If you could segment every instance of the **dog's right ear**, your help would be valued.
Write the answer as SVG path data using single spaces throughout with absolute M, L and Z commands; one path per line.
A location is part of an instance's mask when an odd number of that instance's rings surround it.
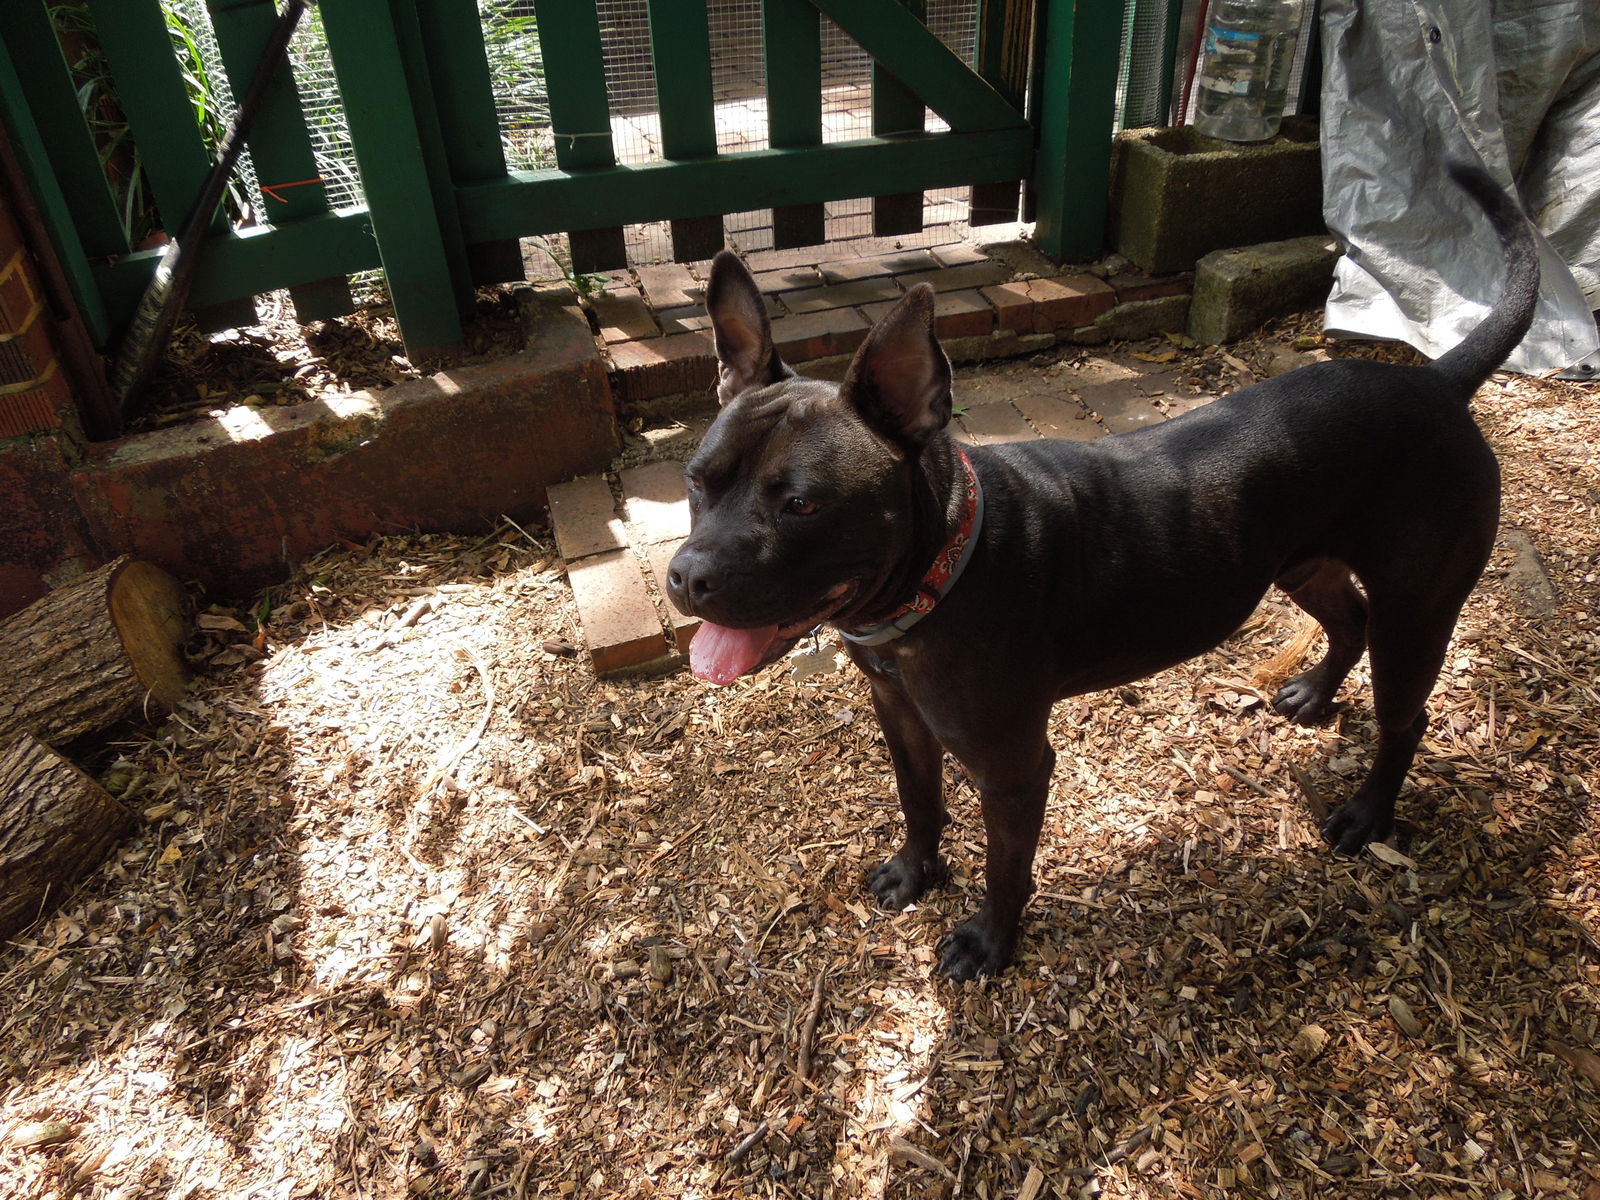
M 894 441 L 917 448 L 947 424 L 952 414 L 951 371 L 948 358 L 936 338 L 934 326 L 934 294 L 929 284 L 917 284 L 868 334 L 848 369 L 840 391 L 869 422 Z
M 774 383 L 791 375 L 772 344 L 771 329 L 764 302 L 752 276 L 741 260 L 729 250 L 722 250 L 713 259 L 705 304 L 712 323 L 715 349 L 719 363 L 718 404 L 725 404 L 741 391 Z

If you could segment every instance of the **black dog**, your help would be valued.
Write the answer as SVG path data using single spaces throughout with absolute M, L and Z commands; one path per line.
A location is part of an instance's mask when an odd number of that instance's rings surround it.
M 1346 854 L 1391 834 L 1395 800 L 1426 725 L 1425 706 L 1461 608 L 1489 556 L 1499 513 L 1498 465 L 1469 412 L 1468 399 L 1528 331 L 1539 286 L 1534 239 L 1520 211 L 1481 170 L 1458 168 L 1454 176 L 1483 206 L 1505 249 L 1509 273 L 1504 297 L 1462 344 L 1425 368 L 1349 360 L 1320 363 L 1233 393 L 1173 421 L 1089 443 L 1038 440 L 960 450 L 944 430 L 952 410 L 950 365 L 932 333 L 932 291 L 919 285 L 869 334 L 841 386 L 798 377 L 775 354 L 763 302 L 746 268 L 727 251 L 714 260 L 709 289 L 723 408 L 687 469 L 694 527 L 668 573 L 674 605 L 704 621 L 690 652 L 696 674 L 722 684 L 780 656 L 823 621 L 844 634 L 850 656 L 867 675 L 891 755 L 908 832 L 900 852 L 870 875 L 869 888 L 891 909 L 913 902 L 941 875 L 942 751 L 949 750 L 977 781 L 987 837 L 987 896 L 980 911 L 943 940 L 940 968 L 956 980 L 1003 969 L 1012 960 L 1055 757 L 1047 742 L 1047 719 L 1055 700 L 1132 681 L 1211 649 L 1237 629 L 1274 582 L 1323 625 L 1328 655 L 1277 693 L 1274 707 L 1297 723 L 1322 720 L 1363 648 L 1369 652 L 1379 739 L 1372 773 L 1327 822 L 1325 836 Z

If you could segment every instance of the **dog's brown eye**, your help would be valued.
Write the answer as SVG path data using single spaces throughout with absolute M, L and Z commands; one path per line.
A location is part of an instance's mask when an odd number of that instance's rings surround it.
M 817 510 L 817 505 L 798 495 L 787 500 L 786 511 L 796 515 L 807 516 L 814 514 Z

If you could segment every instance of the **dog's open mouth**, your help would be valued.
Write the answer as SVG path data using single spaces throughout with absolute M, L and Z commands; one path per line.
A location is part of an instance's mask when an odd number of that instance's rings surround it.
M 818 607 L 807 616 L 785 624 L 735 630 L 703 620 L 690 645 L 690 663 L 693 674 L 701 679 L 719 686 L 724 686 L 772 660 L 798 638 L 843 609 L 854 596 L 856 581 L 848 581 L 838 585 L 825 594 Z

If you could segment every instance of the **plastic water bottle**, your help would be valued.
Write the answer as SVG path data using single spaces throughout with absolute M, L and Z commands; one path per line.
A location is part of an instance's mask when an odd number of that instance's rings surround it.
M 1281 121 L 1300 28 L 1303 0 L 1214 0 L 1205 35 L 1194 126 L 1208 136 L 1239 142 L 1263 141 L 1276 135 Z

